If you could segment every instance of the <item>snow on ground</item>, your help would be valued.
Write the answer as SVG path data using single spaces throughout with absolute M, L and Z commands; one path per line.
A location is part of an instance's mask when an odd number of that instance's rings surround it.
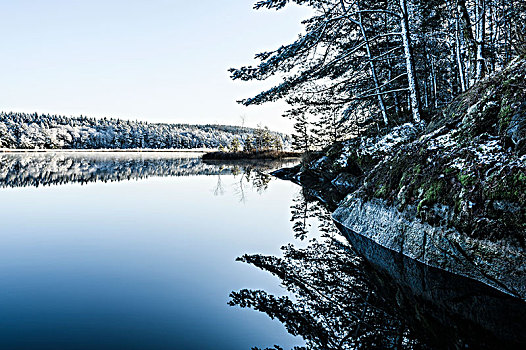
M 360 152 L 362 155 L 387 154 L 391 154 L 396 147 L 402 144 L 406 143 L 410 140 L 416 135 L 417 131 L 415 127 L 412 123 L 407 123 L 397 127 L 393 128 L 393 130 L 388 134 L 384 136 L 370 139 L 365 139 L 362 143 L 360 148 Z

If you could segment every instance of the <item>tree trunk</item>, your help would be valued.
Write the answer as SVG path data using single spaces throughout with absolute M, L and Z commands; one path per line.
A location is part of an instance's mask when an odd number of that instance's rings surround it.
M 369 59 L 369 63 L 372 77 L 375 85 L 375 93 L 377 93 L 379 106 L 382 114 L 384 125 L 387 126 L 388 124 L 388 118 L 383 98 L 380 89 L 380 87 L 376 72 L 376 68 L 373 59 L 367 35 L 363 25 L 361 12 L 359 12 L 359 21 L 358 21 L 362 35 L 364 40 L 367 53 Z M 360 7 L 358 3 L 358 11 L 360 11 Z
M 476 60 L 476 74 L 475 79 L 478 81 L 484 77 L 485 69 L 484 50 L 485 42 L 486 20 L 485 22 L 486 14 L 486 7 L 485 0 L 477 0 L 477 6 L 476 4 L 477 14 L 477 38 L 476 43 L 477 47 Z
M 431 57 L 431 75 L 432 79 L 433 95 L 433 100 L 434 108 L 438 108 L 438 99 L 437 95 L 438 93 L 437 82 L 436 73 L 435 62 L 435 58 L 433 57 Z
M 459 32 L 460 34 L 460 27 L 459 20 L 457 17 L 456 22 L 456 30 L 455 37 L 456 51 L 457 69 L 458 69 L 461 91 L 464 92 L 467 90 L 467 85 L 465 80 L 465 76 L 464 63 L 462 59 L 462 49 Z
M 477 49 L 476 41 L 473 34 L 471 21 L 466 5 L 466 0 L 457 0 L 457 5 L 459 18 L 463 35 L 464 41 L 467 45 L 468 57 L 468 62 L 469 66 L 468 73 L 466 88 L 469 88 L 471 84 L 470 83 L 473 77 L 473 68 L 475 65 L 474 63 L 476 59 L 476 47 Z
M 415 123 L 419 124 L 421 123 L 420 106 L 417 83 L 414 66 L 414 61 L 412 52 L 409 25 L 409 17 L 407 4 L 407 0 L 400 0 L 401 15 L 400 20 L 406 64 L 407 75 L 411 109 L 412 109 L 413 119 Z

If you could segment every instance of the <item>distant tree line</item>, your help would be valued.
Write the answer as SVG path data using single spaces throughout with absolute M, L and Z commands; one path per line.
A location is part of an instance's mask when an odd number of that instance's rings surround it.
M 313 9 L 313 16 L 304 21 L 305 31 L 292 43 L 256 55 L 257 65 L 230 69 L 233 80 L 264 80 L 279 73 L 283 79 L 279 84 L 250 98 L 239 101 L 245 105 L 256 105 L 283 99 L 292 107 L 284 114 L 295 122 L 295 147 L 305 150 L 317 148 L 362 132 L 382 132 L 408 121 L 419 124 L 431 118 L 435 111 L 491 73 L 503 68 L 518 55 L 526 55 L 526 2 L 514 0 L 275 0 L 265 0 L 256 2 L 254 9 L 281 9 L 291 2 Z
M 227 147 L 236 142 L 242 147 L 247 140 L 254 139 L 260 131 L 256 129 L 243 127 L 222 125 L 199 125 L 152 123 L 108 118 L 96 119 L 83 116 L 77 117 L 32 113 L 33 114 L 6 112 L 0 112 L 0 148 L 35 149 L 137 149 L 141 148 L 156 149 L 182 149 Z M 290 145 L 291 140 L 287 135 L 268 131 L 269 135 L 283 144 Z
M 247 135 L 243 142 L 243 151 L 248 152 L 278 151 L 283 151 L 284 147 L 283 138 L 278 134 L 272 132 L 266 127 L 258 126 L 252 135 Z M 241 146 L 240 142 L 235 138 L 230 145 L 230 151 L 236 152 L 241 150 Z

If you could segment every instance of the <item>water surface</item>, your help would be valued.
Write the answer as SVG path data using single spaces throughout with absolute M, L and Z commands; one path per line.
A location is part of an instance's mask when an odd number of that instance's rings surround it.
M 262 349 L 291 349 L 296 345 L 318 350 L 390 348 L 397 349 L 486 348 L 523 349 L 526 343 L 526 303 L 476 281 L 426 266 L 387 249 L 343 227 L 337 230 L 327 209 L 307 190 L 268 175 L 269 170 L 295 163 L 203 163 L 197 154 L 83 153 L 44 153 L 40 154 L 0 154 L 0 218 L 1 222 L 0 269 L 0 348 L 19 349 L 250 349 L 255 346 Z
M 247 252 L 276 253 L 280 246 L 292 240 L 289 207 L 299 188 L 288 182 L 274 180 L 252 168 L 247 175 L 242 164 L 231 167 L 202 163 L 196 154 L 6 154 L 0 155 L 0 216 L 1 224 L 0 273 L 0 348 L 54 349 L 59 348 L 90 349 L 96 348 L 159 349 L 244 349 L 275 344 L 296 345 L 303 341 L 290 337 L 279 323 L 257 313 L 227 306 L 228 296 L 232 289 L 257 286 L 283 294 L 276 280 L 235 261 L 236 257 Z

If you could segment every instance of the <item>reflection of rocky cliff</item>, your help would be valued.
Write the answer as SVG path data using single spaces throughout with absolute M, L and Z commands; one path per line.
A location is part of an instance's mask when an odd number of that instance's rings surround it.
M 253 265 L 278 277 L 291 296 L 275 296 L 261 290 L 242 290 L 231 294 L 230 305 L 253 308 L 282 322 L 291 334 L 301 336 L 307 343 L 306 349 L 422 349 L 435 348 L 462 349 L 466 348 L 487 349 L 509 349 L 520 348 L 526 341 L 523 327 L 526 322 L 526 304 L 521 300 L 502 293 L 479 282 L 430 267 L 385 248 L 366 238 L 341 227 L 351 245 L 344 243 L 345 239 L 337 234 L 329 213 L 319 202 L 312 202 L 308 197 L 300 196 L 294 202 L 292 209 L 293 226 L 299 239 L 309 235 L 309 226 L 316 223 L 319 230 L 326 235 L 321 239 L 311 240 L 306 248 L 299 248 L 289 245 L 283 248 L 283 256 L 245 255 L 239 260 Z
M 369 281 L 384 298 L 391 299 L 408 325 L 425 340 L 440 348 L 449 348 L 520 349 L 526 342 L 526 335 L 523 331 L 526 320 L 526 303 L 522 300 L 496 290 L 480 282 L 426 265 L 384 247 L 365 237 L 355 233 L 343 226 L 338 225 L 357 253 L 364 257 L 370 268 Z
M 16 187 L 58 185 L 69 183 L 112 182 L 152 177 L 233 174 L 241 170 L 242 162 L 235 166 L 226 166 L 219 164 L 204 164 L 196 154 L 162 153 L 37 153 L 21 154 L 9 153 L 0 155 L 0 187 Z M 274 164 L 263 164 L 263 168 L 271 168 Z

